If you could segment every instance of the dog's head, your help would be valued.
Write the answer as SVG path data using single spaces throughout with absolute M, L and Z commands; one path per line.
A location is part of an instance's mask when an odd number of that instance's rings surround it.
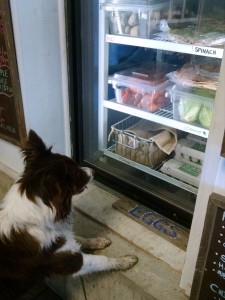
M 35 202 L 38 196 L 48 207 L 54 206 L 56 210 L 56 221 L 64 218 L 71 212 L 71 200 L 72 196 L 81 193 L 86 187 L 86 186 L 93 176 L 93 172 L 91 169 L 79 167 L 73 160 L 66 156 L 55 153 L 52 153 L 51 148 L 47 148 L 41 138 L 32 130 L 29 133 L 27 141 L 22 148 L 22 152 L 24 157 L 25 169 L 19 181 L 21 193 L 26 193 L 27 198 L 31 201 Z

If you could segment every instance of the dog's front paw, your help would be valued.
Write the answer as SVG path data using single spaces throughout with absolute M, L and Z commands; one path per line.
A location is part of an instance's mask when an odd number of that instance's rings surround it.
M 100 237 L 92 239 L 94 243 L 95 250 L 99 250 L 104 249 L 112 244 L 112 241 L 110 239 L 103 237 Z
M 118 270 L 127 270 L 131 268 L 136 264 L 137 264 L 138 260 L 139 259 L 135 256 L 133 255 L 128 255 L 124 256 L 118 259 L 118 266 L 117 264 Z
M 100 250 L 105 248 L 111 245 L 111 243 L 112 243 L 110 239 L 103 237 L 91 238 L 85 239 L 80 237 L 76 239 L 81 243 L 82 247 L 82 249 L 96 250 Z

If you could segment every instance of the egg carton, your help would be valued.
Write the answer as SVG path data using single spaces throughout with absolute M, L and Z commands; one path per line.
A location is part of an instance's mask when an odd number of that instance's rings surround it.
M 198 164 L 202 165 L 203 163 L 205 151 L 206 144 L 203 142 L 185 138 L 179 140 L 175 149 L 175 157 L 176 159 L 184 162 Z
M 178 160 L 173 158 L 169 160 L 164 163 L 160 170 L 164 173 L 171 176 L 197 187 L 199 186 L 201 174 L 202 169 L 201 166 L 193 163 L 189 163 L 181 161 Z

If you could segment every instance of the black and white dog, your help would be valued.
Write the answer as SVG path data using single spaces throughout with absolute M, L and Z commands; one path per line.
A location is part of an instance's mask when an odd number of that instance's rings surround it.
M 111 258 L 103 256 L 82 253 L 82 249 L 102 249 L 110 245 L 111 241 L 106 238 L 86 239 L 74 236 L 72 231 L 71 218 L 72 209 L 71 204 L 72 196 L 81 193 L 93 176 L 93 171 L 88 168 L 79 167 L 73 160 L 63 155 L 52 153 L 51 148 L 47 148 L 43 141 L 35 132 L 30 130 L 26 144 L 22 148 L 25 166 L 23 174 L 12 187 L 0 203 L 0 298 L 5 300 L 18 298 L 34 285 L 45 278 L 54 274 L 63 275 L 72 275 L 77 276 L 99 271 L 112 270 L 126 270 L 137 264 L 137 258 L 130 255 L 118 258 Z

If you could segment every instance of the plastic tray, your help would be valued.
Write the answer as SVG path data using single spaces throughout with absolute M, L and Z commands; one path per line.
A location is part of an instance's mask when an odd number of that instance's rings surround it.
M 168 100 L 165 96 L 166 90 L 171 84 L 170 82 L 166 80 L 166 75 L 170 70 L 176 67 L 173 65 L 153 63 L 144 67 L 142 66 L 137 67 L 128 69 L 114 74 L 109 80 L 115 90 L 116 102 L 129 105 L 134 106 L 147 111 L 154 112 L 168 104 Z
M 159 31 L 160 24 L 161 20 L 167 19 L 169 14 L 169 2 L 163 1 L 147 1 L 146 5 L 142 5 L 146 2 L 144 1 L 137 5 L 134 5 L 132 1 L 130 5 L 129 5 L 123 1 L 121 4 L 106 4 L 105 8 L 108 12 L 110 31 L 111 34 L 131 36 L 145 38 L 150 38 L 152 34 Z
M 187 123 L 203 127 L 204 128 L 209 129 L 211 121 L 213 110 L 214 103 L 213 98 L 208 98 L 200 96 L 196 93 L 186 93 L 187 89 L 176 85 L 166 94 L 170 96 L 170 98 L 173 105 L 173 119 Z M 214 95 L 209 94 L 210 97 Z
M 122 71 L 118 72 L 113 75 L 114 79 L 122 81 L 126 81 L 127 83 L 136 84 L 140 84 L 144 85 L 153 86 L 157 85 L 167 80 L 167 74 L 176 69 L 178 69 L 176 65 L 158 62 L 153 61 L 149 63 L 144 65 L 141 65 L 126 69 Z

